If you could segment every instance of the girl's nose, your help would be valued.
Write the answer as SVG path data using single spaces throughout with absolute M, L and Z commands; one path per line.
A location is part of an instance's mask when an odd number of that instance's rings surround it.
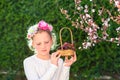
M 46 47 L 44 43 L 41 45 L 42 50 L 43 49 Z

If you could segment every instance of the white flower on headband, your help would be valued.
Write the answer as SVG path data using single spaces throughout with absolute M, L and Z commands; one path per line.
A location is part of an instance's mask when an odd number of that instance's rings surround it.
M 33 26 L 32 26 L 28 29 L 27 38 L 27 39 L 31 39 L 36 32 L 37 34 L 38 29 L 38 25 L 37 24 Z

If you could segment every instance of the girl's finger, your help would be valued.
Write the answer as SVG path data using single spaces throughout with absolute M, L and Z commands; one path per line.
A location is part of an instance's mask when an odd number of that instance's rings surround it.
M 55 52 L 55 56 L 58 56 L 59 53 L 57 52 Z
M 65 61 L 68 61 L 68 56 L 65 56 Z
M 74 57 L 72 55 L 70 59 L 72 62 L 74 59 Z
M 61 56 L 61 54 L 58 54 L 57 58 L 60 58 Z
M 52 53 L 51 57 L 55 57 L 55 53 L 56 52 Z
M 57 55 L 55 51 L 53 54 L 52 52 L 52 57 L 57 57 L 55 56 Z
M 73 58 L 74 58 L 74 63 L 77 59 L 76 53 L 75 51 Z

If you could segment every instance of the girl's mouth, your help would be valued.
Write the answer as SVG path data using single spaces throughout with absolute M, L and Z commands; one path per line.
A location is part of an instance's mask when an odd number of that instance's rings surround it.
M 46 52 L 48 50 L 41 50 L 42 52 Z

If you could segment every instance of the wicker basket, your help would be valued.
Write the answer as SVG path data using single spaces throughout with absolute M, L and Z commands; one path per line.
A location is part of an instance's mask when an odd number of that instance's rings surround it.
M 64 50 L 62 47 L 63 43 L 62 42 L 62 38 L 61 33 L 63 29 L 68 29 L 70 31 L 71 37 L 71 44 L 73 44 L 73 37 L 71 29 L 67 27 L 64 27 L 60 29 L 60 34 L 59 32 L 60 39 L 61 49 L 57 51 L 62 55 L 60 56 L 70 56 L 74 55 L 74 53 L 75 51 L 71 49 Z

